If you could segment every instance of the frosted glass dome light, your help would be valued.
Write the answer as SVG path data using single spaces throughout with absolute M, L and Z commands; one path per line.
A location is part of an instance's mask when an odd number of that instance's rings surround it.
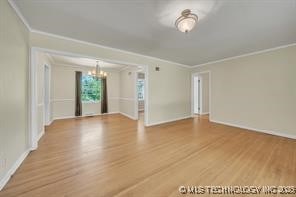
M 198 16 L 196 14 L 190 13 L 192 12 L 188 9 L 182 11 L 181 16 L 176 20 L 175 25 L 179 31 L 184 32 L 182 33 L 187 33 L 192 30 L 195 26 L 197 21 L 198 21 Z

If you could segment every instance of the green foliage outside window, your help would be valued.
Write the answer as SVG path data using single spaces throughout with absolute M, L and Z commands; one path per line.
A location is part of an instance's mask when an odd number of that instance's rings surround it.
M 101 95 L 101 80 L 89 75 L 84 75 L 82 76 L 81 89 L 81 97 L 83 102 L 95 102 L 100 101 Z

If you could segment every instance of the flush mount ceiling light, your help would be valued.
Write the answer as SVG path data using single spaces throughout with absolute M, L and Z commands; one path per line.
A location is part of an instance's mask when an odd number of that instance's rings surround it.
M 187 9 L 183 11 L 182 10 L 181 16 L 176 20 L 175 25 L 179 31 L 184 32 L 182 33 L 187 33 L 193 29 L 196 24 L 196 23 L 198 20 L 198 16 L 195 14 L 191 13 L 191 10 Z
M 99 65 L 97 60 L 96 62 L 96 68 L 93 70 L 88 72 L 88 75 L 90 75 L 97 78 L 102 78 L 107 76 L 107 73 L 101 70 L 100 66 Z

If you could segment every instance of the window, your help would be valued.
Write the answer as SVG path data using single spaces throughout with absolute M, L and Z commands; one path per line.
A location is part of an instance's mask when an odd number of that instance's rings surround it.
M 137 84 L 138 98 L 138 100 L 144 100 L 144 81 L 146 80 L 142 79 L 138 79 Z
M 82 102 L 96 102 L 100 101 L 101 95 L 101 80 L 89 75 L 83 75 L 82 77 L 81 90 L 81 94 Z

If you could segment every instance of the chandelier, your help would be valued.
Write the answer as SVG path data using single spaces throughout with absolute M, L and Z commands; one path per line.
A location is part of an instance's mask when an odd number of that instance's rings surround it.
M 196 24 L 196 23 L 198 20 L 198 16 L 195 14 L 191 13 L 191 10 L 187 9 L 186 9 L 184 10 L 183 10 L 180 17 L 176 20 L 175 25 L 178 30 L 184 33 L 187 33 L 193 29 Z
M 102 78 L 107 76 L 107 72 L 105 72 L 102 70 L 101 69 L 101 68 L 98 63 L 98 61 L 96 61 L 96 68 L 91 71 L 87 72 L 89 73 L 87 74 L 97 78 Z

